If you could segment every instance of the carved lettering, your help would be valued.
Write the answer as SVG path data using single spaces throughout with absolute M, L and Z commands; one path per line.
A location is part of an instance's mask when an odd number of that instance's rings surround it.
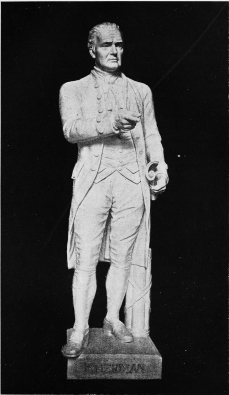
M 124 373 L 128 374 L 139 373 L 143 373 L 147 370 L 144 364 L 101 364 L 85 363 L 84 366 L 84 372 L 90 374 L 105 373 L 109 373 L 113 374 L 118 373 Z
M 112 373 L 112 364 L 102 364 L 104 365 L 100 365 L 100 366 L 102 373 Z
M 138 364 L 138 366 L 142 373 L 144 373 L 146 369 L 144 368 L 146 368 L 144 364 Z
M 137 367 L 134 363 L 131 367 L 130 373 L 137 373 Z
M 143 374 L 144 370 L 144 365 L 140 364 L 135 365 L 134 363 L 131 368 L 130 373 L 137 373 L 142 372 Z

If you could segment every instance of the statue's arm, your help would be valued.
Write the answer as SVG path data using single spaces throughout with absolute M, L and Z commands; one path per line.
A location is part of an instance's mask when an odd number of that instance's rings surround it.
M 75 86 L 71 86 L 68 82 L 61 87 L 60 91 L 59 100 L 60 112 L 62 121 L 64 136 L 70 143 L 74 143 L 93 140 L 100 139 L 115 134 L 110 116 L 106 113 L 101 119 L 99 123 L 97 117 L 92 118 L 89 117 L 85 119 L 82 114 L 81 107 L 81 95 L 79 91 Z
M 163 174 L 166 178 L 168 183 L 167 165 L 164 158 L 164 152 L 163 147 L 161 141 L 161 137 L 157 125 L 154 108 L 152 93 L 148 86 L 144 85 L 144 100 L 143 104 L 144 112 L 144 121 L 145 141 L 147 161 L 150 162 L 158 162 L 157 170 L 158 174 Z

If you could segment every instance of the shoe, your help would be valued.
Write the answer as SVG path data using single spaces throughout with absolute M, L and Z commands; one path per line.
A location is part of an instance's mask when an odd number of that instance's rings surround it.
M 129 343 L 134 341 L 134 339 L 131 333 L 130 333 L 122 322 L 118 320 L 117 322 L 113 323 L 110 322 L 105 319 L 104 320 L 103 329 L 105 335 L 110 336 L 114 335 L 120 342 L 125 343 Z
M 74 328 L 70 336 L 69 340 L 66 345 L 62 347 L 61 351 L 64 357 L 71 358 L 77 358 L 87 346 L 88 345 L 89 337 L 89 328 L 84 331 L 80 331 L 75 329 Z

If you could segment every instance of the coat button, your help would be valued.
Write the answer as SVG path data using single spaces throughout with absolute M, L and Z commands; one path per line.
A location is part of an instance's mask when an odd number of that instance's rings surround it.
M 98 82 L 96 82 L 94 86 L 96 88 L 100 87 L 99 86 Z
M 122 167 L 120 167 L 122 166 L 118 167 L 118 171 L 122 171 Z
M 91 170 L 94 171 L 97 169 L 95 167 L 91 167 Z
M 96 120 L 99 124 L 100 123 L 102 119 L 100 115 L 99 115 Z
M 98 124 L 96 128 L 98 134 L 103 134 L 103 130 L 101 126 L 101 124 Z
M 98 110 L 99 113 L 102 113 L 103 112 L 103 108 L 101 107 L 99 107 Z
M 112 104 L 110 100 L 107 102 L 107 109 L 110 110 L 112 109 Z
M 99 93 L 97 96 L 97 98 L 99 101 L 102 97 L 102 94 Z
M 94 153 L 94 156 L 97 157 L 100 155 L 98 153 Z

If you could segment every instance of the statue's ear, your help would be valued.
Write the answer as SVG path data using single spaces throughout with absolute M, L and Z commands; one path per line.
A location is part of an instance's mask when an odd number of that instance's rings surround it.
M 95 47 L 94 46 L 90 48 L 89 51 L 89 52 L 93 59 L 94 57 L 94 60 L 96 56 L 95 53 Z

